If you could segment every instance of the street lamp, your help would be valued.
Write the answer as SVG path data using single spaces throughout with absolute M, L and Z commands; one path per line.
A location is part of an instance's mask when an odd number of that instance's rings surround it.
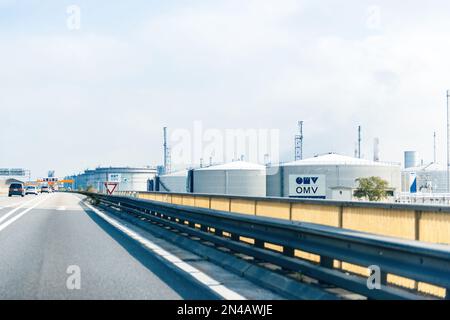
M 450 174 L 449 170 L 450 162 L 450 135 L 449 137 L 450 131 L 449 111 L 449 106 L 450 90 L 447 90 L 446 94 L 447 102 L 447 193 L 450 193 Z

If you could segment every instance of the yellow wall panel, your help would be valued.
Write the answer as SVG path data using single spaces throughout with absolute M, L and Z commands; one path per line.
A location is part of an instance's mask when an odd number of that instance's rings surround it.
M 151 199 L 149 194 L 138 194 L 138 198 L 143 199 L 151 200 L 149 199 Z
M 161 194 L 157 194 L 155 200 L 155 201 L 164 202 L 163 195 Z
M 420 241 L 445 244 L 450 244 L 450 213 L 443 213 L 423 212 L 419 221 L 419 237 Z
M 209 208 L 210 204 L 210 201 L 208 197 L 198 197 L 196 196 L 194 201 L 194 205 L 197 207 L 205 208 Z
M 177 195 L 172 195 L 172 204 L 182 205 L 183 200 L 182 197 L 183 196 Z
M 231 199 L 231 212 L 242 213 L 244 214 L 255 215 L 256 206 L 256 202 L 253 200 L 233 199 Z
M 211 198 L 211 209 L 217 210 L 228 211 L 229 211 L 230 207 L 230 200 L 227 198 Z
M 195 206 L 195 197 L 193 196 L 188 195 L 186 196 L 182 196 L 182 205 L 189 206 Z
M 267 201 L 263 200 L 265 201 L 257 201 L 256 206 L 256 215 L 259 216 L 277 218 L 289 220 L 290 218 L 290 203 L 283 202 Z
M 414 240 L 415 238 L 415 211 L 399 210 L 393 210 L 377 208 L 353 208 L 345 207 L 343 213 L 343 228 L 388 236 L 397 237 Z
M 307 204 L 297 203 L 292 203 L 292 220 L 318 224 L 339 227 L 339 214 L 340 208 L 335 206 L 328 206 Z

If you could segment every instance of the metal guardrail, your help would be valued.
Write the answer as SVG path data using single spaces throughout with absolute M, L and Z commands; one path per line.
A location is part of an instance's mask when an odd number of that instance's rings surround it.
M 398 239 L 338 228 L 271 218 L 252 216 L 202 208 L 184 206 L 121 196 L 110 196 L 88 193 L 82 193 L 106 205 L 137 215 L 144 217 L 214 244 L 296 272 L 334 286 L 374 299 L 424 299 L 433 297 L 423 295 L 417 291 L 395 286 L 387 282 L 387 275 L 391 274 L 446 288 L 448 299 L 450 284 L 450 246 Z M 334 261 L 346 262 L 364 267 L 377 266 L 381 272 L 381 288 L 371 290 L 367 284 L 367 278 L 347 273 L 333 267 Z M 298 250 L 320 256 L 320 263 L 315 263 L 295 257 Z M 282 247 L 282 253 L 267 248 L 266 244 Z M 243 242 L 241 238 L 252 239 L 254 244 Z

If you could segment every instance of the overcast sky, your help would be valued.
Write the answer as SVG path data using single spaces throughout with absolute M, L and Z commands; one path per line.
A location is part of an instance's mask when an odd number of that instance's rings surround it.
M 201 121 L 203 127 L 213 129 L 280 129 L 280 159 L 286 161 L 294 159 L 293 138 L 298 120 L 305 120 L 304 153 L 308 156 L 332 151 L 348 155 L 354 155 L 358 124 L 363 127 L 363 157 L 373 158 L 373 139 L 379 136 L 381 160 L 401 162 L 403 150 L 417 150 L 426 163 L 433 160 L 433 131 L 437 132 L 438 162 L 445 163 L 445 93 L 450 86 L 450 3 L 446 1 L 302 1 L 298 0 L 122 1 L 0 0 L 0 167 L 25 167 L 38 177 L 45 176 L 48 169 L 55 169 L 58 177 L 102 165 L 155 165 L 162 162 L 162 126 L 168 126 L 172 132 L 179 129 L 192 129 L 195 121 Z M 80 7 L 80 29 L 73 28 L 73 11 L 66 12 L 70 4 Z

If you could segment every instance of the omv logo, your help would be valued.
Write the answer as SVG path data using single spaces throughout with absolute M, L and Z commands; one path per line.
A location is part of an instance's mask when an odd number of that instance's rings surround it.
M 307 174 L 305 175 L 299 174 L 297 175 L 293 174 L 289 176 L 289 196 L 295 197 L 306 198 L 326 198 L 326 176 L 318 174 L 312 175 Z
M 307 185 L 316 184 L 319 178 L 320 177 L 297 177 L 296 182 L 299 185 Z

